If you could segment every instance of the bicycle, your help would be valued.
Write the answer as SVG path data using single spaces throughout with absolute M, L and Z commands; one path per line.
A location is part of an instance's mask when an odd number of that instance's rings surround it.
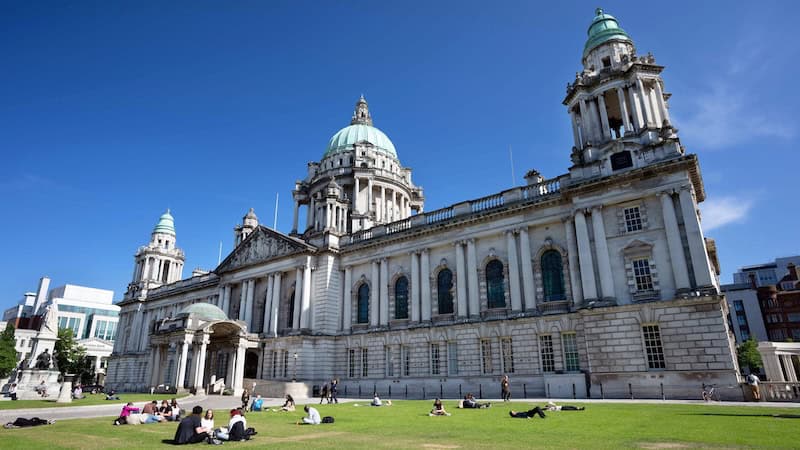
M 702 396 L 703 400 L 707 402 L 712 401 L 720 401 L 718 393 L 716 391 L 716 384 L 707 385 L 703 384 Z

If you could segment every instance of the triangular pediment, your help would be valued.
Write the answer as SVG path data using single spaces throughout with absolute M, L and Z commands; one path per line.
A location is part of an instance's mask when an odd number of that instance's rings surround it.
M 313 252 L 317 249 L 308 243 L 263 226 L 259 226 L 213 271 L 218 274 L 292 255 Z

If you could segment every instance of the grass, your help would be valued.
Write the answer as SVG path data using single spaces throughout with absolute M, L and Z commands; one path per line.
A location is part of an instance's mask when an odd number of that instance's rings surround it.
M 430 401 L 397 401 L 394 406 L 379 408 L 346 404 L 317 406 L 321 414 L 335 416 L 335 424 L 314 426 L 299 426 L 295 424 L 303 412 L 289 413 L 265 412 L 247 413 L 248 424 L 260 432 L 252 441 L 225 445 L 250 448 L 280 445 L 288 449 L 327 448 L 415 448 L 438 449 L 473 448 L 566 448 L 618 449 L 626 448 L 797 448 L 797 432 L 800 428 L 800 410 L 785 408 L 738 407 L 704 405 L 588 404 L 585 411 L 549 412 L 546 419 L 517 419 L 508 417 L 509 408 L 524 409 L 529 403 L 494 404 L 492 408 L 479 410 L 457 410 L 453 401 L 444 403 L 453 416 L 447 417 L 429 417 Z M 112 418 L 60 421 L 53 425 L 24 429 L 0 430 L 0 449 L 55 449 L 166 448 L 162 440 L 171 439 L 176 429 L 176 423 L 113 427 Z M 221 411 L 216 422 L 219 427 L 223 415 Z
M 97 405 L 122 404 L 130 401 L 137 403 L 156 399 L 160 402 L 163 398 L 169 400 L 176 396 L 169 394 L 156 394 L 152 396 L 150 394 L 132 393 L 118 393 L 120 400 L 105 400 L 105 394 L 85 394 L 85 398 L 81 399 L 75 399 L 70 403 L 56 403 L 57 395 L 52 395 L 45 399 L 8 401 L 4 401 L 0 402 L 0 410 L 58 407 L 67 407 Z

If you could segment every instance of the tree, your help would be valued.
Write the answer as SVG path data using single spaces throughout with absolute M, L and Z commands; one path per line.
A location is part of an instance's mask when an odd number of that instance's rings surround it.
M 54 351 L 57 364 L 59 369 L 62 374 L 70 373 L 75 375 L 75 381 L 79 383 L 82 379 L 84 382 L 91 381 L 94 375 L 93 370 L 93 366 L 86 355 L 86 349 L 75 341 L 72 329 L 62 328 L 58 332 L 58 340 L 55 345 Z
M 759 371 L 763 364 L 760 354 L 757 349 L 757 342 L 752 338 L 737 346 L 737 356 L 740 367 L 748 366 L 751 372 Z
M 0 378 L 6 378 L 16 366 L 17 358 L 15 335 L 15 328 L 13 323 L 9 322 L 4 331 L 0 335 Z

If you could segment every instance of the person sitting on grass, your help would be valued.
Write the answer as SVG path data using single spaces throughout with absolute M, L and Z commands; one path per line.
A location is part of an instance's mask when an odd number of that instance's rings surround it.
M 46 380 L 41 380 L 41 383 L 37 386 L 36 391 L 44 398 L 48 397 L 47 389 L 47 385 L 45 381 Z
M 118 418 L 114 421 L 114 425 L 121 425 L 127 423 L 127 418 L 133 413 L 139 413 L 140 409 L 134 406 L 133 402 L 128 402 L 122 409 Z
M 151 401 L 153 402 L 147 403 L 145 404 L 142 410 L 142 414 L 147 414 L 154 415 L 158 413 L 158 404 L 156 400 Z
M 548 401 L 546 405 L 543 409 L 549 411 L 581 411 L 586 409 L 582 406 L 580 407 L 568 405 L 558 405 L 552 401 Z
M 221 430 L 216 433 L 217 438 L 223 441 L 240 441 L 249 439 L 249 437 L 246 433 L 247 427 L 246 419 L 242 413 L 241 407 L 239 408 L 230 410 L 230 420 L 228 424 L 227 430 Z
M 277 411 L 282 411 L 291 412 L 295 411 L 295 402 L 292 396 L 288 394 L 287 394 L 285 398 L 285 402 L 281 408 L 279 409 L 281 410 L 274 410 Z
M 536 406 L 532 410 L 517 412 L 513 411 L 509 411 L 509 415 L 514 418 L 526 418 L 524 419 L 532 418 L 538 414 L 542 418 L 546 417 L 543 411 L 540 407 Z
M 321 423 L 321 417 L 319 413 L 316 408 L 306 405 L 303 410 L 307 413 L 307 417 L 302 418 L 302 424 L 306 424 L 317 425 Z M 296 424 L 301 425 L 301 421 Z
M 463 400 L 459 402 L 459 408 L 472 409 L 486 408 L 491 407 L 491 403 L 478 403 L 475 399 L 472 393 L 468 393 Z
M 78 385 L 74 388 L 73 393 L 73 398 L 76 399 L 83 399 L 84 397 L 82 389 L 80 385 Z
M 253 401 L 251 407 L 251 411 L 262 411 L 263 407 L 263 400 L 261 396 L 257 395 L 255 399 Z
M 105 400 L 120 400 L 120 399 L 115 390 L 111 389 L 106 395 Z
M 177 402 L 175 398 L 172 398 L 170 404 L 171 409 L 172 407 L 172 414 L 176 421 L 181 419 L 181 411 L 182 411 Z
M 174 414 L 171 406 L 167 400 L 162 400 L 161 406 L 158 411 L 163 418 L 168 421 L 176 421 L 176 418 Z
M 214 421 L 214 414 L 212 409 L 207 409 L 201 421 L 201 426 L 206 429 L 210 433 L 215 430 Z
M 186 444 L 197 443 L 211 440 L 208 431 L 210 431 L 202 427 L 202 422 L 201 415 L 203 412 L 202 406 L 195 406 L 192 411 L 192 414 L 183 419 L 178 426 L 174 439 L 174 444 Z
M 433 404 L 433 408 L 429 414 L 429 416 L 450 416 L 451 414 L 447 412 L 446 412 L 440 399 L 436 398 Z

